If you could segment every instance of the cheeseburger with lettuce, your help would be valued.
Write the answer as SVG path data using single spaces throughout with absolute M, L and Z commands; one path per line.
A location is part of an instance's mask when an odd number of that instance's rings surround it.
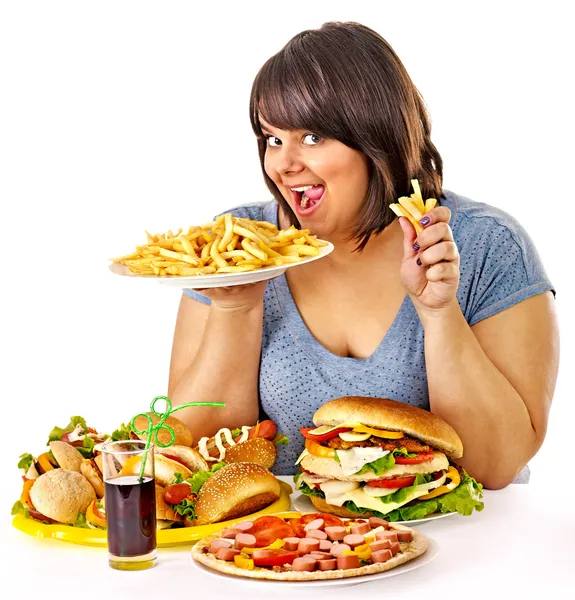
M 361 397 L 344 397 L 324 403 L 314 414 L 313 421 L 316 427 L 301 429 L 305 442 L 305 449 L 296 463 L 301 465 L 294 479 L 297 490 L 309 497 L 319 511 L 346 517 L 380 517 L 390 521 L 404 521 L 422 518 L 433 513 L 457 512 L 469 516 L 473 510 L 483 510 L 482 486 L 450 459 L 462 458 L 463 452 L 462 442 L 454 429 L 439 417 L 425 410 L 392 400 Z

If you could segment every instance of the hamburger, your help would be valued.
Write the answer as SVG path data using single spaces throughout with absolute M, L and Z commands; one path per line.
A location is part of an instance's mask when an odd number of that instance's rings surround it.
M 316 411 L 313 418 L 314 427 L 300 430 L 305 439 L 305 448 L 296 463 L 300 465 L 294 479 L 296 489 L 308 496 L 319 511 L 346 517 L 380 517 L 390 521 L 402 521 L 422 518 L 431 513 L 456 511 L 464 515 L 483 509 L 482 486 L 451 460 L 463 457 L 462 442 L 454 429 L 439 417 L 425 410 L 392 400 L 361 397 L 344 397 L 327 402 Z

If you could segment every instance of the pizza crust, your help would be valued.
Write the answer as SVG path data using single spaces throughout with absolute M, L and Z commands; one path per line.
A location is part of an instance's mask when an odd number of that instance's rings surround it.
M 203 551 L 208 549 L 212 541 L 220 538 L 219 532 L 202 539 L 196 543 L 192 549 L 192 558 L 212 569 L 231 575 L 250 578 L 289 581 L 322 580 L 347 578 L 373 574 L 387 571 L 416 558 L 424 553 L 428 547 L 428 541 L 420 532 L 402 525 L 390 523 L 388 529 L 407 530 L 412 532 L 414 539 L 410 542 L 400 542 L 401 552 L 397 554 L 387 562 L 367 565 L 356 569 L 306 572 L 302 571 L 291 571 L 277 572 L 266 568 L 256 567 L 252 570 L 239 568 L 232 562 L 217 559 L 214 554 Z

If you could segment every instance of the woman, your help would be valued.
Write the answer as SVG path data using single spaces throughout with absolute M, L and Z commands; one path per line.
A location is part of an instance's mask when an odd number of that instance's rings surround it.
M 279 474 L 291 474 L 303 444 L 298 428 L 310 426 L 313 413 L 326 400 L 347 395 L 387 397 L 429 409 L 452 425 L 461 436 L 466 454 L 460 464 L 487 487 L 496 489 L 527 478 L 526 471 L 516 478 L 543 442 L 557 372 L 558 340 L 551 286 L 529 237 L 508 214 L 442 189 L 442 160 L 430 138 L 430 125 L 422 99 L 392 48 L 371 29 L 355 23 L 326 23 L 321 29 L 301 32 L 263 66 L 253 85 L 250 109 L 265 180 L 276 200 L 234 209 L 233 215 L 270 221 L 286 229 L 291 223 L 335 244 L 335 251 L 324 259 L 292 269 L 271 282 L 199 292 L 187 290 L 181 299 L 172 352 L 169 393 L 175 404 L 193 400 L 226 400 L 225 410 L 195 409 L 182 416 L 196 435 L 212 435 L 218 428 L 252 424 L 265 412 L 291 440 L 275 467 Z M 405 217 L 397 220 L 388 205 L 411 193 L 410 180 L 418 178 L 424 198 L 438 198 L 438 205 L 421 220 L 424 230 L 418 235 Z

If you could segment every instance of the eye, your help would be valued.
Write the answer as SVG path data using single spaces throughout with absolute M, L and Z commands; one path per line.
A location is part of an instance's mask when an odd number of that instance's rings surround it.
M 266 137 L 267 143 L 270 147 L 275 147 L 280 146 L 282 142 L 279 138 L 270 135 Z
M 319 135 L 311 133 L 304 135 L 304 144 L 309 145 L 316 145 L 320 143 L 322 139 Z

